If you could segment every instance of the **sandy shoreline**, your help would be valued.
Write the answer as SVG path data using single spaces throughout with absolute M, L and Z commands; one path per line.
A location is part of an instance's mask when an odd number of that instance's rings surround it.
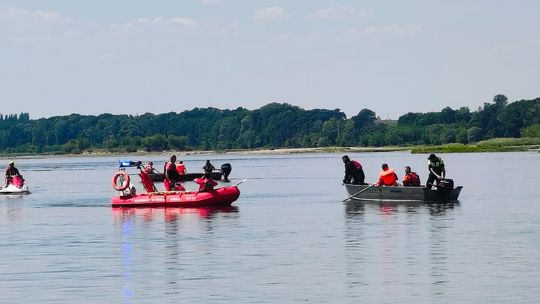
M 404 151 L 410 151 L 410 148 L 398 147 L 369 147 L 325 147 L 323 148 L 287 148 L 265 149 L 257 149 L 243 150 L 239 149 L 229 150 L 186 151 L 174 151 L 148 152 L 144 151 L 130 152 L 119 152 L 99 151 L 85 152 L 78 154 L 37 154 L 15 155 L 0 155 L 0 159 L 14 159 L 37 158 L 72 157 L 79 157 L 83 156 L 88 157 L 96 157 L 122 155 L 137 155 L 146 156 L 150 155 L 167 156 L 174 154 L 178 156 L 197 155 L 216 155 L 220 154 L 241 155 L 281 155 L 307 153 L 356 153 L 379 152 Z
M 119 156 L 125 156 L 129 155 L 136 156 L 155 156 L 167 158 L 173 154 L 178 156 L 201 155 L 222 155 L 226 154 L 233 155 L 280 155 L 310 153 L 358 153 L 381 152 L 407 151 L 411 153 L 429 153 L 423 150 L 415 151 L 415 147 L 406 147 L 388 146 L 386 147 L 329 147 L 307 148 L 286 148 L 264 149 L 254 149 L 208 150 L 186 151 L 175 151 L 171 150 L 156 152 L 139 151 L 135 152 L 115 152 L 99 150 L 100 151 L 88 151 L 78 154 L 30 154 L 8 155 L 0 155 L 0 160 L 5 159 L 51 158 L 58 157 L 96 157 Z M 442 151 L 436 146 L 428 150 L 439 153 L 459 153 L 476 152 L 480 153 L 493 152 L 509 152 L 498 149 L 482 151 Z M 540 152 L 540 146 L 536 145 L 532 146 L 517 146 L 522 150 L 510 150 L 513 151 L 531 151 Z

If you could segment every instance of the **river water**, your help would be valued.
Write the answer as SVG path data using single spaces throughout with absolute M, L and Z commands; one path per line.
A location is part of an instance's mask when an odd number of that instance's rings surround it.
M 117 160 L 131 157 L 65 157 L 17 159 L 16 164 L 33 192 L 28 196 L 0 196 L 0 303 L 396 303 L 538 303 L 540 296 L 540 204 L 538 173 L 540 169 L 540 153 L 441 154 L 446 164 L 448 177 L 464 187 L 458 204 L 437 205 L 342 202 L 347 196 L 342 185 L 343 167 L 340 154 L 245 155 L 180 156 L 189 171 L 200 171 L 207 157 L 217 166 L 228 161 L 233 165 L 232 182 L 249 179 L 240 186 L 241 195 L 231 208 L 219 210 L 195 209 L 151 209 L 113 210 L 109 205 L 112 194 L 111 179 L 117 167 Z M 367 182 L 375 181 L 382 163 L 386 162 L 397 170 L 401 179 L 403 167 L 409 165 L 418 172 L 424 183 L 427 177 L 426 155 L 414 155 L 404 152 L 349 154 L 363 164 Z M 160 167 L 166 155 L 138 156 L 142 161 L 152 160 Z

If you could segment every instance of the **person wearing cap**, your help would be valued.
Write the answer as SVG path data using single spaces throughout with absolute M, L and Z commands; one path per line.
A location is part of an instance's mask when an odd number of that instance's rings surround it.
M 445 178 L 445 173 L 446 175 L 444 161 L 439 157 L 438 157 L 434 154 L 430 154 L 428 158 L 428 166 L 429 176 L 427 182 L 426 180 L 426 185 L 428 188 L 432 188 L 433 184 L 434 180 L 435 181 L 437 185 L 438 185 L 441 180 Z
M 350 184 L 352 179 L 352 184 L 361 184 L 361 185 L 365 184 L 364 179 L 365 181 L 365 175 L 362 166 L 358 161 L 352 160 L 346 155 L 342 156 L 342 160 L 345 166 L 345 175 L 343 181 L 344 184 Z
M 3 185 L 7 186 L 12 178 L 13 176 L 17 176 L 21 177 L 21 176 L 18 169 L 15 166 L 15 165 L 14 161 L 10 161 L 8 164 L 8 166 L 5 171 L 5 184 Z

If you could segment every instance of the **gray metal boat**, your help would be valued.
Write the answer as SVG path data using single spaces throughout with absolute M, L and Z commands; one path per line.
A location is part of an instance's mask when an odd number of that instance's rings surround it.
M 345 184 L 346 189 L 350 199 L 358 200 L 373 201 L 418 202 L 428 202 L 432 203 L 439 202 L 458 202 L 458 199 L 462 186 L 453 187 L 450 189 L 430 189 L 424 186 L 416 187 L 390 186 L 362 185 Z

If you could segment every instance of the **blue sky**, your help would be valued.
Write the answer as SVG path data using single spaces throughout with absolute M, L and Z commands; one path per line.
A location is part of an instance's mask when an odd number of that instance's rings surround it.
M 383 118 L 395 118 L 408 112 L 440 111 L 445 106 L 456 108 L 467 106 L 475 110 L 497 94 L 505 94 L 511 100 L 539 98 L 540 42 L 540 25 L 536 16 L 540 9 L 540 1 L 475 0 L 465 1 L 410 0 L 406 1 L 299 1 L 176 0 L 144 1 L 0 0 L 0 113 L 29 112 L 32 118 L 79 113 L 85 114 L 118 113 L 132 114 L 178 112 L 198 107 L 235 108 L 239 106 L 254 109 L 270 102 L 286 102 L 308 109 L 319 108 L 340 109 L 350 116 L 357 114 L 362 108 L 369 108 Z

